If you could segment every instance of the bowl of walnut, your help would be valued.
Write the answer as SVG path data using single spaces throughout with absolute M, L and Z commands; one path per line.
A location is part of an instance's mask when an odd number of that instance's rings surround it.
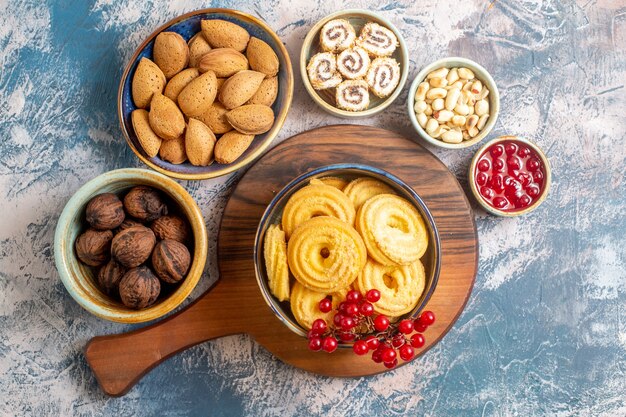
M 170 312 L 182 303 L 197 285 L 205 267 L 207 248 L 207 233 L 201 212 L 194 200 L 182 186 L 164 175 L 144 169 L 121 169 L 105 173 L 84 184 L 67 203 L 58 221 L 55 236 L 55 262 L 60 278 L 70 295 L 84 308 L 96 316 L 116 322 L 137 323 L 153 320 Z

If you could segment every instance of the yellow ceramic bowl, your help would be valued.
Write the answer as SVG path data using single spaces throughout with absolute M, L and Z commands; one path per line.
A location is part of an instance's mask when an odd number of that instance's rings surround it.
M 67 203 L 59 219 L 55 234 L 55 262 L 61 280 L 72 297 L 84 308 L 96 316 L 113 321 L 125 323 L 138 323 L 153 320 L 167 314 L 181 304 L 194 289 L 203 273 L 207 255 L 207 234 L 204 220 L 198 206 L 186 190 L 175 181 L 161 174 L 145 169 L 121 169 L 105 173 L 93 179 L 81 187 Z M 146 185 L 160 190 L 177 206 L 178 213 L 185 216 L 191 226 L 193 235 L 192 262 L 187 276 L 174 290 L 165 297 L 161 296 L 153 306 L 140 310 L 129 309 L 120 302 L 106 295 L 99 289 L 95 275 L 95 269 L 82 264 L 75 255 L 74 244 L 77 236 L 86 229 L 85 208 L 89 200 L 96 195 L 107 192 L 121 194 L 137 185 Z
M 118 114 L 122 130 L 129 147 L 141 161 L 154 170 L 175 178 L 191 180 L 208 179 L 228 174 L 250 164 L 268 148 L 284 124 L 293 96 L 293 72 L 289 55 L 282 41 L 268 25 L 257 17 L 235 10 L 214 8 L 194 11 L 171 20 L 155 30 L 148 38 L 139 45 L 127 65 L 120 82 L 118 94 Z M 208 166 L 195 166 L 187 162 L 180 164 L 172 164 L 161 159 L 158 155 L 152 158 L 145 154 L 138 141 L 132 126 L 131 112 L 136 109 L 131 96 L 131 81 L 138 63 L 142 57 L 152 58 L 153 43 L 157 35 L 164 31 L 173 31 L 179 33 L 186 41 L 200 31 L 200 24 L 203 19 L 220 19 L 229 21 L 245 28 L 251 36 L 259 38 L 269 44 L 277 54 L 280 66 L 278 77 L 278 95 L 272 107 L 275 115 L 274 125 L 268 132 L 256 136 L 249 148 L 232 164 L 220 164 L 214 163 Z
M 404 86 L 408 77 L 409 63 L 408 50 L 402 35 L 392 22 L 377 14 L 366 10 L 352 9 L 341 11 L 328 15 L 313 26 L 308 33 L 303 43 L 300 56 L 300 71 L 305 88 L 313 100 L 323 109 L 333 115 L 344 118 L 365 118 L 376 114 L 384 110 L 398 97 Z M 321 51 L 319 43 L 320 31 L 324 24 L 333 19 L 345 19 L 349 21 L 358 33 L 367 22 L 375 22 L 391 30 L 398 37 L 399 45 L 392 56 L 400 65 L 401 78 L 398 85 L 391 95 L 385 98 L 379 98 L 370 92 L 370 105 L 367 110 L 354 112 L 340 109 L 335 106 L 334 89 L 324 90 L 315 90 L 309 80 L 306 68 L 311 57 Z

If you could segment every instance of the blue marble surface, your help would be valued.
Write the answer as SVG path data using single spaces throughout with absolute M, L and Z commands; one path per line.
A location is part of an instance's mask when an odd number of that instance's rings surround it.
M 626 416 L 626 241 L 626 99 L 626 3 L 618 0 L 579 1 L 513 0 L 336 1 L 279 0 L 241 1 L 61 1 L 0 0 L 0 316 L 0 415 L 168 415 L 263 416 L 284 415 L 575 416 Z M 493 75 L 501 91 L 502 111 L 492 135 L 514 134 L 536 141 L 549 155 L 555 175 L 551 195 L 539 210 L 523 218 L 499 219 L 475 208 L 480 241 L 480 264 L 474 292 L 460 320 L 436 347 L 410 365 L 384 375 L 358 379 L 324 379 L 286 366 L 246 336 L 234 336 L 196 346 L 153 370 L 124 398 L 108 398 L 100 391 L 81 351 L 92 336 L 129 330 L 134 327 L 105 322 L 86 313 L 69 297 L 59 280 L 53 264 L 52 242 L 57 216 L 73 192 L 88 179 L 111 169 L 140 165 L 123 140 L 115 111 L 118 78 L 136 46 L 157 26 L 178 15 L 203 6 L 238 8 L 265 19 L 285 41 L 295 66 L 296 86 L 293 107 L 278 140 L 317 126 L 341 122 L 316 107 L 302 87 L 297 66 L 300 45 L 309 27 L 325 15 L 343 8 L 359 7 L 377 11 L 394 22 L 404 34 L 411 52 L 411 77 L 429 61 L 456 54 L 481 62 Z M 230 189 L 240 173 L 226 178 L 184 184 L 202 207 L 212 241 L 208 270 L 192 297 L 196 297 L 216 279 L 215 242 L 219 220 Z M 388 111 L 361 123 L 388 127 L 414 137 L 405 109 L 406 89 Z M 473 149 L 454 151 L 432 149 L 466 185 L 465 174 Z

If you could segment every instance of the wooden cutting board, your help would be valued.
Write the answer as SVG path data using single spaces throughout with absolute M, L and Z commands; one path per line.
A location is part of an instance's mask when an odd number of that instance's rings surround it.
M 441 273 L 437 287 L 426 308 L 436 313 L 437 322 L 425 332 L 426 345 L 416 353 L 422 355 L 444 336 L 460 315 L 469 297 L 477 271 L 478 257 L 478 242 L 472 210 L 463 190 L 452 173 L 435 156 L 418 144 L 396 133 L 378 128 L 354 125 L 338 125 L 319 128 L 296 135 L 273 148 L 250 168 L 235 187 L 223 214 L 218 243 L 220 277 L 217 283 L 194 302 L 176 314 L 149 326 L 124 334 L 94 337 L 86 346 L 86 358 L 103 390 L 110 395 L 123 395 L 145 374 L 167 358 L 193 345 L 227 335 L 247 333 L 281 360 L 296 367 L 322 375 L 345 377 L 363 376 L 388 371 L 382 365 L 372 362 L 368 355 L 364 357 L 354 355 L 350 349 L 339 350 L 332 354 L 308 351 L 306 340 L 291 332 L 273 313 L 263 299 L 254 275 L 253 246 L 257 225 L 268 203 L 292 179 L 312 169 L 331 164 L 350 162 L 369 165 L 385 170 L 405 181 L 418 193 L 432 212 L 441 238 Z

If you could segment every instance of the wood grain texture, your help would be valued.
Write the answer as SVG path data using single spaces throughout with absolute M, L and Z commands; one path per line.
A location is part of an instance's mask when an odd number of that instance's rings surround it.
M 121 395 L 129 389 L 149 370 L 177 352 L 204 341 L 231 334 L 247 333 L 281 360 L 299 368 L 322 375 L 347 377 L 369 375 L 387 371 L 379 364 L 373 363 L 368 356 L 359 358 L 349 349 L 342 349 L 330 355 L 308 351 L 306 340 L 293 333 L 274 315 L 261 296 L 255 277 L 253 255 L 254 239 L 258 223 L 267 205 L 280 189 L 297 176 L 320 166 L 349 162 L 369 165 L 386 170 L 404 180 L 422 197 L 435 219 L 441 239 L 441 272 L 438 285 L 426 308 L 436 312 L 438 322 L 425 333 L 427 344 L 417 352 L 421 355 L 441 339 L 459 316 L 471 292 L 477 269 L 478 244 L 472 211 L 463 191 L 455 178 L 439 160 L 419 145 L 395 133 L 378 128 L 350 125 L 340 125 L 321 128 L 302 133 L 284 142 L 269 152 L 248 171 L 237 185 L 225 209 L 220 230 L 218 253 L 220 276 L 218 283 L 189 307 L 161 322 L 127 334 L 95 337 L 86 347 L 86 357 L 104 391 L 111 395 Z

